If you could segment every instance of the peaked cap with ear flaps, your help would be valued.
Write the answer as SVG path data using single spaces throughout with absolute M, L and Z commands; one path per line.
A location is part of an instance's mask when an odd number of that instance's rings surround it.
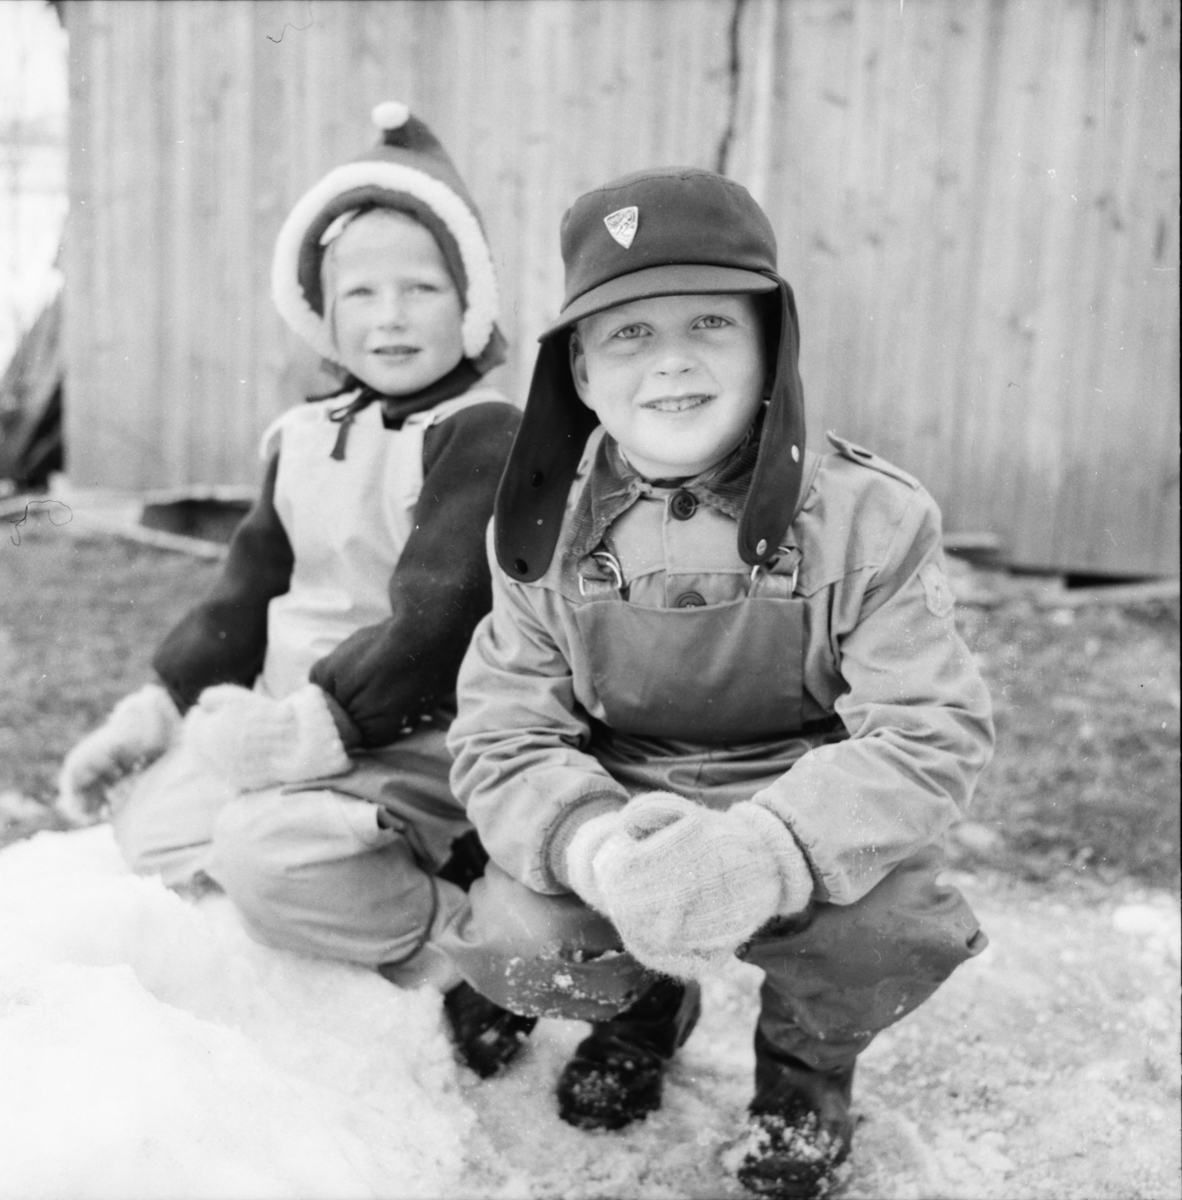
M 802 386 L 798 372 L 799 328 L 792 289 L 777 272 L 775 235 L 766 216 L 744 187 L 711 171 L 685 167 L 648 170 L 624 176 L 580 197 L 564 215 L 560 234 L 567 291 L 558 320 L 543 334 L 525 411 L 498 491 L 494 524 L 497 561 L 512 578 L 533 581 L 546 572 L 555 550 L 568 494 L 588 436 L 599 422 L 577 397 L 570 368 L 569 341 L 574 324 L 580 319 L 628 301 L 679 294 L 767 294 L 777 317 L 768 405 L 751 484 L 738 530 L 738 548 L 743 561 L 753 566 L 774 559 L 795 512 L 803 476 L 805 433 Z
M 504 342 L 497 327 L 498 293 L 492 257 L 475 205 L 451 159 L 427 125 L 398 101 L 388 101 L 374 107 L 371 119 L 381 132 L 376 146 L 356 159 L 330 170 L 296 202 L 279 232 L 272 262 L 272 298 L 284 321 L 324 359 L 338 361 L 322 295 L 321 268 L 327 244 L 344 228 L 350 214 L 377 208 L 391 209 L 414 217 L 432 233 L 461 294 L 463 313 L 461 332 L 464 356 L 485 371 L 504 359 Z

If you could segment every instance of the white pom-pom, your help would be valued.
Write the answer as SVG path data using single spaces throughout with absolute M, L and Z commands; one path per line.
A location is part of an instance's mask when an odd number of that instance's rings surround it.
M 372 109 L 371 118 L 377 128 L 383 130 L 390 130 L 398 128 L 405 124 L 411 114 L 407 105 L 401 102 L 390 100 L 378 104 Z

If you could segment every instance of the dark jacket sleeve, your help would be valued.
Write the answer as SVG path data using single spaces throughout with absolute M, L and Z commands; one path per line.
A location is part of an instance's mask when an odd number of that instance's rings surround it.
M 261 495 L 233 535 L 222 574 L 208 597 L 189 611 L 165 638 L 153 660 L 153 666 L 182 712 L 195 703 L 202 690 L 214 684 L 233 683 L 250 687 L 262 669 L 267 641 L 267 611 L 270 599 L 289 590 L 293 559 L 290 543 L 274 506 L 274 491 L 279 458 L 277 453 L 268 464 Z
M 389 583 L 392 616 L 385 622 L 359 630 L 312 667 L 311 680 L 328 694 L 346 747 L 376 748 L 393 742 L 419 719 L 452 702 L 459 667 L 474 628 L 491 606 L 491 580 L 483 543 L 500 476 L 520 420 L 520 411 L 508 404 L 492 402 L 466 408 L 425 431 L 423 458 L 424 482 L 415 511 L 415 524 Z

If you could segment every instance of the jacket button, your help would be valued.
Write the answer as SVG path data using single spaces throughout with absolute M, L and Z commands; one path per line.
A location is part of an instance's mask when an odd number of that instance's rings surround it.
M 690 491 L 680 490 L 673 495 L 670 501 L 670 510 L 674 518 L 681 521 L 689 520 L 694 514 L 698 506 L 698 500 Z
M 675 607 L 680 609 L 701 607 L 705 606 L 706 602 L 703 596 L 699 593 L 695 591 L 689 591 L 678 596 L 675 602 Z

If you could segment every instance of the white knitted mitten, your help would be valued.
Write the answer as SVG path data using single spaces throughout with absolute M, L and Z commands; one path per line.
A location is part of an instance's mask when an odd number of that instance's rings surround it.
M 170 747 L 181 723 L 180 714 L 166 689 L 158 684 L 148 684 L 118 702 L 104 723 L 85 737 L 67 753 L 59 775 L 58 809 L 72 820 L 81 821 L 91 819 L 106 803 L 108 788 L 127 775 L 150 764 Z
M 587 905 L 606 915 L 607 910 L 594 867 L 596 857 L 611 838 L 620 838 L 626 843 L 629 839 L 623 828 L 623 809 L 601 814 L 588 820 L 576 831 L 565 851 L 565 861 L 569 883 L 572 889 Z
M 339 774 L 347 770 L 350 762 L 321 688 L 309 683 L 280 702 L 237 685 L 220 685 L 206 689 L 185 719 L 183 735 L 186 747 L 212 772 L 244 791 Z
M 691 978 L 718 967 L 772 917 L 803 911 L 812 895 L 813 881 L 806 859 L 787 826 L 766 807 L 747 801 L 724 811 L 711 810 L 673 794 L 657 792 L 635 797 L 622 811 L 624 838 L 605 839 L 593 860 L 593 872 L 610 916 L 627 949 L 643 964 L 674 977 Z

